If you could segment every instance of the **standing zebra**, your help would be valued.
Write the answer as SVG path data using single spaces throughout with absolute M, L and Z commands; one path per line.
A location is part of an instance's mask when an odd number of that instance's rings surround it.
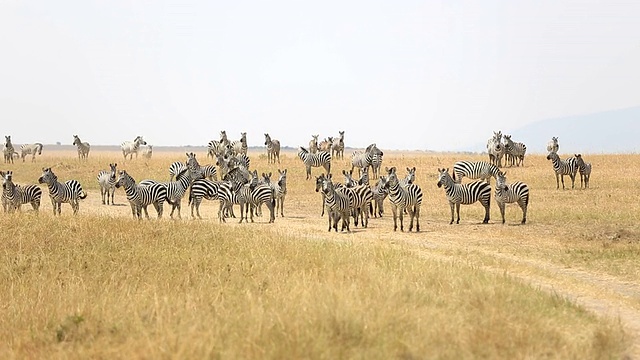
M 331 155 L 329 152 L 321 151 L 315 154 L 310 153 L 308 150 L 302 147 L 299 147 L 298 157 L 302 160 L 306 168 L 306 181 L 311 177 L 311 167 L 323 167 L 328 175 L 330 173 L 331 165 Z
M 339 131 L 339 136 L 338 138 L 334 138 L 332 148 L 332 156 L 333 156 L 337 159 L 344 159 L 344 147 L 345 149 L 344 140 L 344 131 Z
M 460 184 L 455 182 L 449 173 L 449 169 L 438 169 L 439 175 L 437 185 L 439 187 L 444 187 L 445 191 L 446 197 L 449 202 L 451 210 L 451 219 L 450 224 L 453 224 L 454 218 L 454 206 L 457 213 L 457 218 L 456 223 L 459 224 L 460 218 L 460 204 L 468 205 L 479 201 L 485 209 L 485 216 L 483 222 L 484 224 L 488 223 L 490 216 L 490 211 L 491 189 L 490 184 L 480 180 L 465 184 Z
M 31 144 L 25 144 L 21 145 L 21 157 L 24 163 L 27 155 L 32 155 L 32 162 L 36 161 L 35 160 L 35 156 L 37 155 L 41 155 L 43 147 L 43 143 L 35 143 Z
M 11 136 L 5 136 L 5 142 L 3 147 L 4 161 L 6 163 L 14 163 L 13 154 L 14 156 L 15 151 L 11 141 Z
M 318 151 L 318 140 L 319 134 L 317 135 L 312 135 L 312 139 L 309 142 L 309 152 L 313 154 L 317 153 Z
M 90 144 L 87 142 L 82 142 L 78 135 L 73 135 L 74 140 L 73 141 L 72 145 L 76 145 L 77 147 L 78 156 L 79 160 L 85 159 L 87 161 L 90 149 Z
M 184 169 L 177 173 L 175 181 L 170 181 L 167 183 L 162 183 L 166 189 L 166 200 L 172 207 L 170 216 L 172 219 L 176 208 L 178 212 L 177 214 L 178 218 L 181 218 L 181 202 L 187 190 L 191 185 L 194 180 L 202 178 L 201 168 L 196 158 L 196 154 L 192 153 L 186 153 L 187 157 L 186 165 Z M 143 180 L 140 184 L 152 184 L 157 182 L 151 180 Z
M 114 200 L 115 187 L 117 179 L 117 163 L 109 163 L 110 170 L 102 170 L 98 172 L 97 179 L 100 187 L 102 202 L 103 205 L 109 205 L 109 198 L 111 198 L 111 205 L 115 205 Z M 106 196 L 106 202 L 104 201 Z
M 275 206 L 276 204 L 274 190 L 267 184 L 262 184 L 258 183 L 257 169 L 253 171 L 250 183 L 244 185 L 238 190 L 237 195 L 241 211 L 240 223 L 242 223 L 243 219 L 248 222 L 247 216 L 245 214 L 245 208 L 252 223 L 254 222 L 253 215 L 253 209 L 264 203 L 270 211 L 269 223 L 273 223 L 275 219 Z
M 324 198 L 324 207 L 326 207 L 328 211 L 328 220 L 329 224 L 328 231 L 331 231 L 333 221 L 333 229 L 337 232 L 338 221 L 342 218 L 342 225 L 341 232 L 345 229 L 350 232 L 350 221 L 351 201 L 346 188 L 337 188 L 332 182 L 332 175 L 330 174 L 323 178 L 321 187 Z
M 502 143 L 502 135 L 501 131 L 496 132 L 494 131 L 493 137 L 488 140 L 487 145 L 487 152 L 489 156 L 489 162 L 494 165 L 501 167 L 502 165 L 502 158 L 505 153 L 505 149 Z
M 371 188 L 373 196 L 373 207 L 374 205 L 373 213 L 374 217 L 382 217 L 384 210 L 383 204 L 385 199 L 389 194 L 389 190 L 383 185 L 387 182 L 387 177 L 383 175 L 377 181 L 375 185 Z
M 466 176 L 471 179 L 480 179 L 490 183 L 491 177 L 496 177 L 500 171 L 496 165 L 481 161 L 477 162 L 471 161 L 458 161 L 454 163 L 453 172 L 453 178 L 456 183 L 461 183 L 464 176 Z
M 56 209 L 59 216 L 61 213 L 61 206 L 62 202 L 71 204 L 75 216 L 79 209 L 79 199 L 84 199 L 88 196 L 83 190 L 81 184 L 76 180 L 69 180 L 64 183 L 58 182 L 58 178 L 50 168 L 43 168 L 43 172 L 41 176 L 38 180 L 39 184 L 45 183 L 47 184 L 51 201 L 53 206 L 53 213 L 56 214 Z
M 265 143 L 267 151 L 268 161 L 268 163 L 275 163 L 277 157 L 278 165 L 280 162 L 279 156 L 280 152 L 280 144 L 279 140 L 271 139 L 270 135 L 267 133 L 265 133 Z
M 383 181 L 383 185 L 389 192 L 389 198 L 391 203 L 394 222 L 394 231 L 397 231 L 397 219 L 399 215 L 401 231 L 404 231 L 403 225 L 404 211 L 406 208 L 410 218 L 409 232 L 413 230 L 414 217 L 416 221 L 416 232 L 420 232 L 420 211 L 423 195 L 421 188 L 416 184 L 408 184 L 402 187 L 396 173 L 396 167 L 386 168 L 387 176 Z
M 224 154 L 224 152 L 225 146 L 221 143 L 222 142 L 217 140 L 213 140 L 208 143 L 207 148 L 207 157 L 215 158 L 217 156 Z
M 505 143 L 504 148 L 505 146 L 505 152 L 509 158 L 510 166 L 517 165 L 515 166 L 520 166 L 520 165 L 524 166 L 524 159 L 526 152 L 526 145 L 520 142 L 513 142 L 510 135 L 504 135 Z
M 552 137 L 552 139 L 548 142 L 547 147 L 547 152 L 553 152 L 557 153 L 559 149 L 558 137 Z
M 138 136 L 132 141 L 124 141 L 121 145 L 121 147 L 124 159 L 126 160 L 128 155 L 130 160 L 132 160 L 134 152 L 138 158 L 138 153 L 141 145 L 147 145 L 147 143 L 142 136 Z
M 505 224 L 505 204 L 517 202 L 523 212 L 523 216 L 520 224 L 526 224 L 527 210 L 529 199 L 529 188 L 526 183 L 519 182 L 515 182 L 511 184 L 507 184 L 506 173 L 500 172 L 497 176 L 496 180 L 495 197 L 502 216 L 502 223 Z
M 282 170 L 278 169 L 279 176 L 277 182 L 273 186 L 275 195 L 276 203 L 276 208 L 275 213 L 277 214 L 279 209 L 281 217 L 284 217 L 283 211 L 285 199 L 287 192 L 287 169 Z
M 143 186 L 138 185 L 133 178 L 124 170 L 120 170 L 118 176 L 116 183 L 116 188 L 124 187 L 127 199 L 130 203 L 133 218 L 140 220 L 142 219 L 142 211 L 143 209 L 147 219 L 149 219 L 147 208 L 148 204 L 152 204 L 156 210 L 158 219 L 162 218 L 164 202 L 167 200 L 167 188 L 162 183 L 154 183 L 149 185 Z
M 240 140 L 234 141 L 229 144 L 229 148 L 233 151 L 234 154 L 239 155 L 247 155 L 248 148 L 246 136 L 246 132 L 241 132 L 241 136 Z
M 342 171 L 345 177 L 345 186 L 351 194 L 349 194 L 352 201 L 352 215 L 354 218 L 354 226 L 358 225 L 359 218 L 363 228 L 368 227 L 369 215 L 372 211 L 373 194 L 371 188 L 367 185 L 360 185 L 352 178 L 352 172 L 343 171 Z
M 223 184 L 223 181 L 213 181 L 206 178 L 196 179 L 192 184 L 190 188 L 188 204 L 190 205 L 191 209 L 191 214 L 192 218 L 195 218 L 194 213 L 194 208 L 199 219 L 202 218 L 199 212 L 199 208 L 202 201 L 202 199 L 213 200 L 219 200 L 220 189 Z
M 30 203 L 34 211 L 38 212 L 41 203 L 42 191 L 38 185 L 28 185 L 22 186 L 14 184 L 12 179 L 13 171 L 9 171 L 5 174 L 3 174 L 3 184 L 2 203 L 5 212 L 13 213 L 17 210 L 20 211 L 22 204 Z
M 568 175 L 571 179 L 572 183 L 572 190 L 575 185 L 575 176 L 578 169 L 575 157 L 569 158 L 565 160 L 561 160 L 557 153 L 553 152 L 550 152 L 547 157 L 547 160 L 551 160 L 556 178 L 557 184 L 557 189 L 559 189 L 560 178 L 564 189 L 565 189 L 564 179 L 564 175 Z
M 210 180 L 217 180 L 217 168 L 213 165 L 208 164 L 206 165 L 200 165 L 200 170 L 202 177 L 207 178 Z M 176 175 L 183 171 L 187 169 L 187 164 L 179 161 L 176 161 L 169 166 L 170 181 L 173 181 Z
M 357 151 L 352 154 L 352 166 L 351 170 L 358 168 L 360 173 L 365 166 L 371 166 L 373 173 L 373 177 L 377 179 L 382 161 L 383 152 L 379 149 L 377 147 L 375 143 L 373 143 L 366 148 L 364 152 Z
M 580 175 L 581 185 L 581 190 L 582 188 L 584 183 L 584 188 L 589 188 L 589 183 L 591 172 L 592 167 L 591 163 L 585 163 L 583 158 L 582 158 L 581 154 L 575 154 L 576 162 Z

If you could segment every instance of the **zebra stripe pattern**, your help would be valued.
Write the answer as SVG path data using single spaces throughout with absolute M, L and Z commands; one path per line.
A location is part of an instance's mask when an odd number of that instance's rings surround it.
M 15 152 L 14 148 L 11 141 L 11 136 L 5 136 L 5 142 L 3 147 L 4 161 L 6 163 L 14 163 L 13 156 Z
M 138 153 L 141 145 L 147 145 L 147 143 L 142 136 L 138 136 L 132 141 L 125 141 L 121 144 L 121 148 L 125 161 L 129 155 L 129 160 L 132 160 L 134 153 L 138 158 Z
M 25 144 L 21 145 L 21 157 L 24 163 L 27 155 L 32 155 L 32 162 L 36 161 L 35 160 L 36 155 L 41 155 L 43 147 L 43 143 L 35 143 L 31 144 Z
M 487 151 L 489 158 L 489 162 L 494 165 L 501 167 L 502 165 L 502 158 L 505 153 L 505 149 L 502 143 L 502 135 L 501 131 L 494 132 L 493 137 L 488 140 L 487 145 Z
M 301 159 L 305 166 L 306 170 L 306 179 L 308 180 L 311 176 L 311 167 L 323 167 L 326 172 L 326 174 L 330 174 L 331 164 L 331 155 L 329 152 L 321 151 L 315 154 L 310 153 L 308 150 L 302 147 L 299 147 L 298 157 Z
M 278 165 L 280 162 L 279 156 L 280 152 L 280 144 L 279 140 L 271 139 L 270 135 L 267 133 L 265 133 L 265 145 L 267 150 L 268 162 L 269 163 L 275 163 L 277 157 Z
M 13 171 L 9 171 L 5 174 L 3 174 L 3 184 L 2 203 L 5 212 L 14 213 L 16 210 L 21 211 L 21 204 L 31 204 L 34 211 L 38 211 L 41 203 L 42 191 L 37 185 L 31 185 L 21 186 L 14 183 L 12 178 L 13 174 Z
M 466 184 L 460 184 L 455 182 L 449 173 L 449 169 L 438 169 L 439 175 L 437 185 L 439 187 L 444 187 L 446 196 L 451 208 L 451 219 L 450 224 L 453 224 L 454 218 L 454 207 L 457 213 L 457 218 L 456 223 L 459 224 L 460 218 L 459 212 L 461 204 L 468 205 L 479 201 L 485 209 L 485 216 L 482 223 L 488 223 L 490 216 L 490 211 L 491 189 L 490 184 L 483 181 L 476 181 Z
M 377 178 L 378 176 L 382 161 L 383 152 L 379 149 L 377 147 L 375 143 L 373 143 L 366 148 L 364 152 L 357 151 L 352 154 L 352 170 L 357 167 L 361 173 L 365 166 L 370 166 L 372 169 L 374 178 Z
M 102 202 L 103 205 L 108 205 L 111 197 L 111 205 L 114 205 L 114 199 L 115 187 L 117 180 L 117 163 L 109 163 L 110 170 L 101 170 L 96 177 L 100 187 Z
M 53 207 L 53 213 L 56 214 L 56 209 L 59 216 L 61 213 L 61 203 L 69 203 L 73 210 L 74 216 L 79 211 L 79 199 L 85 199 L 87 195 L 83 190 L 81 184 L 75 180 L 69 180 L 64 183 L 59 182 L 56 174 L 49 168 L 43 168 L 42 174 L 37 181 L 41 184 L 46 183 L 49 190 L 49 194 Z
M 123 187 L 127 198 L 130 204 L 132 213 L 134 219 L 142 220 L 142 212 L 144 209 L 145 217 L 149 220 L 149 215 L 146 207 L 152 203 L 156 210 L 158 219 L 162 218 L 163 210 L 163 205 L 167 198 L 167 190 L 164 184 L 159 183 L 155 183 L 145 186 L 137 185 L 133 177 L 132 177 L 124 170 L 120 170 L 118 174 L 118 179 L 116 182 L 116 188 Z
M 557 185 L 557 190 L 559 188 L 560 179 L 565 190 L 564 175 L 568 175 L 571 179 L 572 183 L 572 190 L 575 185 L 575 176 L 578 169 L 576 158 L 574 157 L 565 160 L 561 160 L 557 153 L 553 152 L 550 152 L 547 157 L 547 160 L 551 160 L 553 165 L 554 172 L 556 177 Z
M 73 141 L 72 145 L 76 145 L 77 147 L 78 156 L 79 160 L 84 160 L 88 159 L 88 157 L 90 149 L 90 144 L 87 142 L 82 142 L 78 135 L 73 135 L 74 140 Z
M 328 174 L 322 181 L 322 192 L 324 196 L 324 205 L 327 209 L 328 213 L 328 220 L 329 224 L 328 231 L 333 227 L 337 233 L 338 220 L 342 219 L 342 226 L 341 231 L 345 230 L 350 231 L 350 221 L 351 201 L 346 188 L 336 188 L 332 182 L 332 175 Z
M 455 182 L 460 183 L 465 176 L 471 179 L 480 179 L 490 183 L 491 177 L 496 177 L 500 171 L 497 166 L 486 162 L 462 161 L 458 161 L 454 164 L 453 171 L 453 178 Z
M 275 197 L 274 190 L 267 184 L 259 184 L 258 181 L 257 171 L 253 170 L 251 182 L 242 186 L 237 195 L 241 211 L 240 224 L 243 220 L 247 220 L 245 213 L 245 207 L 251 221 L 254 222 L 253 215 L 253 209 L 264 203 L 268 207 L 270 214 L 269 223 L 273 223 L 275 219 L 274 208 L 275 210 Z
M 396 173 L 396 167 L 385 168 L 387 175 L 383 183 L 389 192 L 389 198 L 391 203 L 394 222 L 394 231 L 397 231 L 397 220 L 399 215 L 401 231 L 404 231 L 403 222 L 405 208 L 410 216 L 409 232 L 413 230 L 414 217 L 416 222 L 416 232 L 420 232 L 420 211 L 423 195 L 421 188 L 415 184 L 409 184 L 405 187 L 401 186 Z
M 377 181 L 375 185 L 371 188 L 373 196 L 373 207 L 374 205 L 373 213 L 374 217 L 382 217 L 384 210 L 384 201 L 389 194 L 389 190 L 384 185 L 387 180 L 387 176 L 381 176 Z
M 217 180 L 217 168 L 213 165 L 200 165 L 200 171 L 203 177 L 212 180 Z M 187 165 L 182 162 L 176 161 L 169 166 L 170 181 L 173 181 L 177 174 L 187 169 Z
M 345 187 L 346 187 L 350 197 L 352 209 L 352 215 L 354 218 L 354 225 L 357 226 L 360 217 L 360 222 L 364 228 L 368 227 L 369 215 L 372 211 L 373 194 L 370 187 L 367 185 L 359 185 L 352 177 L 352 173 L 343 170 L 343 174 L 345 177 Z
M 194 213 L 194 208 L 199 219 L 203 218 L 200 216 L 199 208 L 203 199 L 210 200 L 218 200 L 220 199 L 219 195 L 221 190 L 220 190 L 223 183 L 222 181 L 212 181 L 206 178 L 198 179 L 194 181 L 190 188 L 189 199 L 188 203 L 191 208 L 191 214 L 192 218 L 195 218 Z
M 239 140 L 231 142 L 228 146 L 228 147 L 232 152 L 235 155 L 247 155 L 248 147 L 246 137 L 246 132 L 241 132 L 241 137 Z
M 520 142 L 513 142 L 510 135 L 504 135 L 505 143 L 504 148 L 505 146 L 505 152 L 509 159 L 510 166 L 516 165 L 517 166 L 524 166 L 524 159 L 526 152 L 526 145 Z
M 591 163 L 585 163 L 583 158 L 582 158 L 581 154 L 575 154 L 576 161 L 576 165 L 580 174 L 581 185 L 581 189 L 582 189 L 584 185 L 584 188 L 589 188 L 589 182 L 591 173 L 592 165 Z
M 495 197 L 502 217 L 502 223 L 505 224 L 505 204 L 513 203 L 517 203 L 522 210 L 523 214 L 521 224 L 525 224 L 527 217 L 527 211 L 529 200 L 529 188 L 527 184 L 520 182 L 515 182 L 511 184 L 507 184 L 506 174 L 501 172 L 500 172 L 496 179 Z

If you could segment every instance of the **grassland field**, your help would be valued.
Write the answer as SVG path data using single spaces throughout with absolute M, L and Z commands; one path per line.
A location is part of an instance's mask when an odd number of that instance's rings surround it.
M 186 159 L 185 151 L 155 153 L 151 159 L 124 160 L 118 151 L 91 151 L 88 161 L 79 161 L 75 151 L 45 151 L 33 162 L 2 164 L 1 170 L 13 170 L 16 184 L 36 183 L 43 167 L 52 167 L 60 180 L 77 179 L 88 193 L 76 217 L 65 203 L 60 217 L 54 216 L 44 184 L 42 205 L 37 215 L 26 204 L 20 213 L 0 215 L 0 324 L 0 359 L 46 358 L 223 358 L 332 358 L 553 358 L 570 359 L 635 358 L 640 356 L 640 224 L 640 182 L 640 154 L 582 154 L 593 166 L 590 189 L 571 188 L 571 181 L 565 176 L 566 190 L 557 190 L 551 163 L 541 154 L 528 155 L 523 167 L 506 168 L 508 180 L 527 182 L 532 192 L 527 225 L 520 225 L 521 211 L 517 205 L 507 205 L 507 223 L 502 226 L 497 205 L 492 198 L 490 224 L 481 224 L 484 212 L 480 204 L 462 206 L 460 225 L 449 225 L 450 211 L 443 189 L 436 187 L 438 167 L 452 168 L 455 160 L 485 160 L 485 155 L 385 152 L 383 167 L 396 166 L 402 177 L 406 167 L 417 167 L 417 183 L 424 191 L 420 233 L 394 231 L 388 199 L 383 217 L 370 219 L 368 228 L 352 227 L 353 232 L 328 232 L 327 216 L 320 217 L 322 203 L 313 180 L 305 180 L 305 168 L 294 152 L 283 152 L 280 164 L 268 164 L 264 153 L 250 152 L 251 166 L 260 173 L 288 169 L 288 189 L 283 218 L 278 215 L 271 225 L 265 215 L 246 225 L 232 219 L 222 224 L 217 220 L 218 202 L 205 201 L 200 210 L 204 220 L 192 220 L 186 198 L 182 203 L 181 219 L 169 219 L 166 203 L 164 218 L 141 221 L 134 220 L 122 188 L 115 192 L 116 205 L 102 205 L 96 175 L 113 161 L 139 181 L 143 179 L 169 180 L 168 165 Z M 341 170 L 351 168 L 349 155 L 332 161 L 332 174 L 342 182 Z M 201 164 L 210 163 L 203 152 L 197 154 Z

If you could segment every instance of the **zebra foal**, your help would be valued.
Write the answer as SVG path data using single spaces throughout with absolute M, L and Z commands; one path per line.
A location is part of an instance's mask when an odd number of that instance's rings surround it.
M 576 165 L 580 174 L 581 188 L 589 188 L 589 182 L 591 173 L 592 165 L 591 163 L 586 163 L 580 154 L 575 154 L 576 161 Z

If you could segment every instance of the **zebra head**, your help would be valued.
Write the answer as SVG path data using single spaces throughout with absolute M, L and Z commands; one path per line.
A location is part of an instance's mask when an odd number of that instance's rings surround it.
M 365 152 L 368 153 L 373 156 L 383 156 L 383 152 L 378 148 L 377 147 L 376 143 L 371 143 L 365 150 Z
M 498 143 L 501 142 L 503 136 L 501 131 L 500 130 L 496 132 L 494 130 L 493 140 Z
M 339 131 L 339 138 L 341 143 L 344 143 L 344 133 L 346 132 L 342 131 Z
M 139 145 L 147 145 L 147 143 L 143 138 L 142 136 L 138 136 L 134 139 L 134 143 L 137 143 Z
M 412 184 L 415 182 L 416 174 L 416 167 L 411 168 L 407 167 L 406 170 L 407 170 L 406 183 L 408 184 Z
M 279 168 L 278 170 L 279 174 L 278 183 L 277 181 L 278 186 L 283 187 L 287 186 L 286 185 L 286 179 L 287 169 L 284 169 L 282 172 Z
M 500 196 L 503 192 L 504 191 L 508 191 L 507 181 L 506 176 L 506 172 L 499 171 L 497 174 L 496 179 L 496 184 L 495 189 L 496 193 Z
M 454 182 L 454 181 L 449 173 L 449 169 L 447 168 L 441 168 L 443 169 L 438 168 L 439 175 L 437 185 L 440 189 L 440 187 L 445 186 L 445 188 L 450 187 Z
M 547 160 L 550 160 L 555 161 L 559 160 L 559 157 L 556 152 L 551 151 L 547 156 Z
M 12 147 L 11 140 L 11 136 L 5 136 L 5 147 L 8 148 Z
M 396 167 L 393 167 L 389 168 L 385 167 L 385 171 L 387 172 L 387 176 L 384 182 L 384 186 L 387 188 L 395 187 L 399 182 L 396 171 L 397 171 Z
M 264 134 L 265 138 L 265 143 L 263 143 L 267 146 L 271 144 L 271 138 L 269 134 L 267 133 Z
M 220 132 L 220 142 L 227 144 L 228 142 L 228 140 L 227 135 L 225 130 L 224 130 Z
M 116 187 L 117 188 L 124 187 L 130 184 L 135 184 L 135 180 L 124 170 L 120 170 L 118 173 L 118 177 L 115 185 Z
M 79 139 L 78 135 L 73 135 L 74 140 L 73 141 L 72 145 L 77 145 L 81 144 L 80 137 Z
M 190 172 L 192 180 L 203 178 L 204 178 L 200 165 L 196 158 L 196 154 L 192 152 L 188 153 L 186 153 L 187 157 L 186 165 L 189 172 Z
M 2 185 L 3 189 L 6 189 L 11 183 L 12 185 L 12 171 L 7 171 L 6 173 L 0 172 L 2 175 L 3 179 L 3 183 Z
M 247 140 L 246 137 L 247 133 L 245 132 L 241 132 L 241 136 L 240 141 L 244 144 L 246 145 L 247 144 Z
M 43 168 L 42 171 L 43 169 L 42 175 L 38 178 L 38 182 L 41 184 L 45 183 L 49 184 L 54 182 L 57 181 L 57 177 L 51 169 L 52 168 Z
M 271 180 L 272 172 L 268 172 L 270 173 L 262 173 L 261 175 L 262 179 L 261 182 L 265 184 L 271 184 Z
M 585 165 L 585 163 L 581 155 L 582 154 L 574 154 L 576 161 L 576 167 L 579 169 L 583 168 Z
M 342 170 L 342 172 L 345 177 L 345 183 L 344 185 L 348 188 L 356 187 L 357 183 L 353 178 L 352 175 L 352 170 L 351 170 L 347 172 L 346 170 Z
M 321 190 L 325 179 L 325 175 L 324 174 L 320 174 L 320 176 L 316 176 L 316 186 L 315 191 L 318 192 Z
M 326 195 L 331 193 L 335 191 L 335 188 L 333 183 L 332 182 L 332 174 L 329 174 L 323 179 L 322 184 L 322 193 Z
M 369 164 L 362 169 L 362 173 L 359 179 L 358 180 L 358 184 L 361 185 L 369 185 Z
M 116 180 L 117 172 L 117 163 L 111 163 L 109 164 L 110 168 L 110 179 L 111 181 L 115 181 Z

